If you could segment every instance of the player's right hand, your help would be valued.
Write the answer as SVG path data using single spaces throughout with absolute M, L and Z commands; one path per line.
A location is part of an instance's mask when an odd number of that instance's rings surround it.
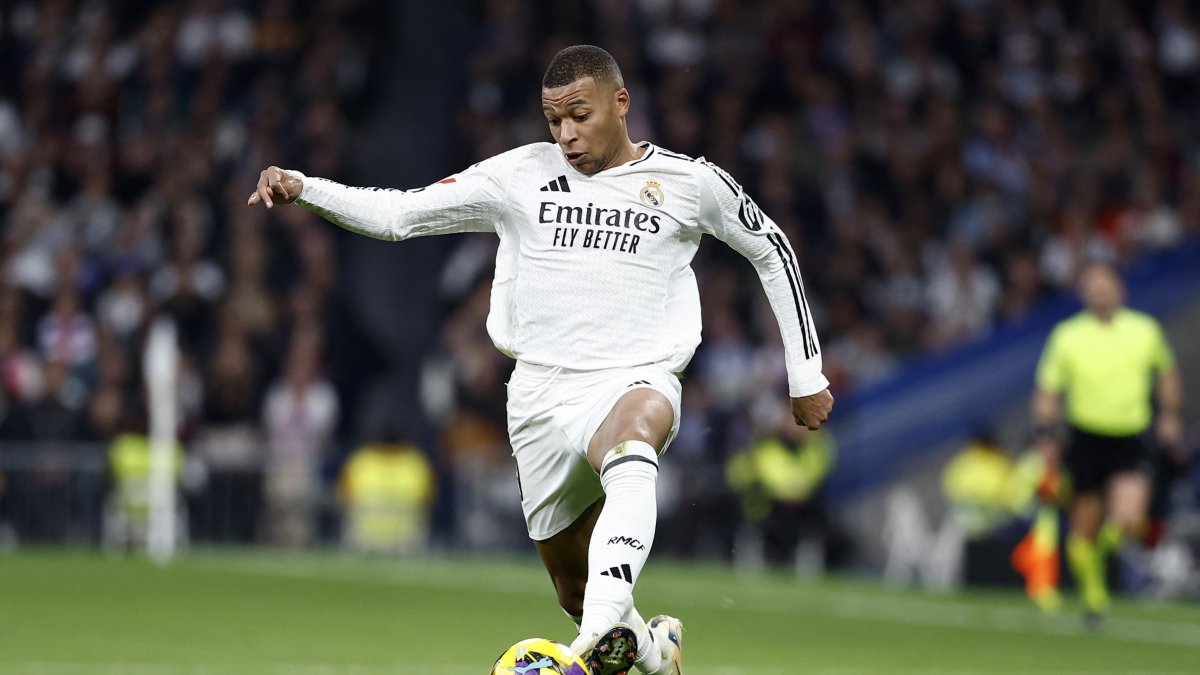
M 284 204 L 292 203 L 300 194 L 303 188 L 302 180 L 276 166 L 271 166 L 261 172 L 256 189 L 250 196 L 247 203 L 249 207 L 262 202 L 271 209 L 275 203 Z
M 806 427 L 811 430 L 817 430 L 829 419 L 829 415 L 832 410 L 834 400 L 829 390 L 825 389 L 817 394 L 791 399 L 793 417 L 796 423 Z

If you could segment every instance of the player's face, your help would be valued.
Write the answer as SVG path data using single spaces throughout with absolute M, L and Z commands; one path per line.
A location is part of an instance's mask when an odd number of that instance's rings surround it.
M 590 175 L 614 165 L 628 137 L 624 122 L 629 106 L 628 92 L 623 88 L 596 82 L 594 78 L 585 77 L 562 87 L 542 90 L 542 106 L 551 133 L 569 163 L 582 173 Z
M 1080 288 L 1083 301 L 1090 311 L 1105 314 L 1111 313 L 1119 307 L 1124 301 L 1124 291 L 1122 283 L 1113 270 L 1104 265 L 1096 265 L 1085 270 L 1080 279 Z

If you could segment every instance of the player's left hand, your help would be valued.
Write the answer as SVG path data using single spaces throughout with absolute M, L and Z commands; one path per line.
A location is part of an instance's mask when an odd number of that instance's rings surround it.
M 1181 419 L 1177 413 L 1173 414 L 1159 414 L 1156 424 L 1156 433 L 1159 444 L 1164 448 L 1173 452 L 1181 450 L 1183 446 L 1183 427 Z
M 791 404 L 793 416 L 797 424 L 806 427 L 811 430 L 818 430 L 824 422 L 828 421 L 833 405 L 834 399 L 827 388 L 819 393 L 808 396 L 791 399 Z
M 265 204 L 268 208 L 272 208 L 275 203 L 286 204 L 293 202 L 300 194 L 303 188 L 303 181 L 294 175 L 276 166 L 271 166 L 260 173 L 260 178 L 255 190 L 248 199 L 247 206 L 253 206 L 261 202 Z

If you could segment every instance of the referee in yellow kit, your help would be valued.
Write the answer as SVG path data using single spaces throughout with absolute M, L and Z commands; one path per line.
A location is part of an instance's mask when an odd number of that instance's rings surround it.
M 1182 388 L 1174 357 L 1158 322 L 1150 316 L 1124 307 L 1124 286 L 1112 266 L 1093 263 L 1080 274 L 1080 290 L 1086 310 L 1059 323 L 1051 333 L 1038 366 L 1032 408 L 1036 448 L 1068 471 L 1075 488 L 1069 510 L 1070 526 L 1066 554 L 1085 606 L 1085 618 L 1090 625 L 1098 622 L 1108 604 L 1104 559 L 1127 537 L 1139 537 L 1145 525 L 1150 497 L 1153 465 L 1147 435 L 1153 423 L 1161 450 L 1177 450 L 1182 444 L 1181 404 Z M 1056 431 L 1064 398 L 1069 435 L 1061 451 Z M 1155 420 L 1153 399 L 1157 401 L 1157 424 Z

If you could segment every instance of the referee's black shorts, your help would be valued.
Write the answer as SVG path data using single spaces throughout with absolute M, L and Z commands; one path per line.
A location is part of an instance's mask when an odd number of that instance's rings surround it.
M 1072 427 L 1063 460 L 1065 468 L 1069 471 L 1076 494 L 1102 491 L 1111 477 L 1119 473 L 1136 472 L 1143 474 L 1149 479 L 1153 480 L 1153 464 L 1149 449 L 1142 435 L 1122 436 L 1110 436 L 1095 434 Z

